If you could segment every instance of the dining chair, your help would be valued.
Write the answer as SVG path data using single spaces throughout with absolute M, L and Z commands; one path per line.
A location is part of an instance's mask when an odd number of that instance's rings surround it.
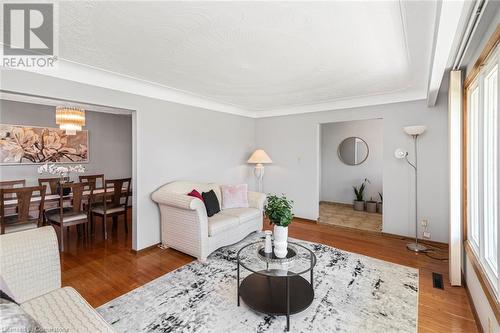
M 61 179 L 62 178 L 57 177 L 54 177 L 50 178 L 40 178 L 38 179 L 38 183 L 40 186 L 45 185 L 46 185 L 49 190 L 50 188 L 50 192 L 46 193 L 51 195 L 55 194 L 59 194 L 57 192 L 58 184 L 60 183 Z M 69 181 L 69 177 L 65 177 L 64 179 L 65 181 Z
M 61 252 L 64 252 L 65 246 L 65 235 L 68 231 L 70 226 L 74 226 L 83 225 L 83 230 L 84 240 L 88 241 L 88 235 L 89 210 L 84 210 L 82 205 L 85 183 L 65 183 L 61 185 L 63 191 L 60 191 L 58 208 L 50 210 L 45 212 L 45 218 L 48 223 L 59 227 L 60 243 L 60 248 Z M 72 196 L 64 196 L 63 192 L 67 188 L 71 189 Z M 65 205 L 65 201 L 70 201 L 70 205 Z M 92 193 L 93 189 L 91 188 L 91 192 L 89 197 L 92 197 Z
M 103 188 L 104 186 L 104 174 L 100 174 L 96 175 L 85 175 L 79 176 L 79 181 L 83 183 L 86 183 L 90 188 L 94 189 L 99 188 Z M 102 200 L 103 196 L 95 196 L 92 198 L 94 201 L 94 203 L 98 203 L 99 200 Z M 84 203 L 84 207 L 87 208 L 88 203 Z
M 21 187 L 25 187 L 26 185 L 26 180 L 22 179 L 20 180 L 14 180 L 4 181 L 0 181 L 0 189 L 16 188 Z
M 44 184 L 47 188 L 47 192 L 46 195 L 53 195 L 58 194 L 57 191 L 61 178 L 59 177 L 53 177 L 49 178 L 38 178 L 38 182 L 39 186 L 43 186 Z M 42 216 L 43 220 L 43 225 L 46 225 L 46 216 L 47 211 L 52 210 L 58 208 L 51 207 L 45 209 Z M 65 181 L 69 181 L 69 177 L 65 177 L 64 179 Z
M 105 182 L 103 198 L 102 202 L 95 203 L 91 209 L 91 228 L 94 229 L 94 216 L 98 216 L 102 218 L 104 239 L 107 239 L 107 225 L 106 227 L 107 217 L 113 217 L 113 226 L 117 226 L 118 217 L 123 214 L 124 218 L 124 222 L 125 232 L 128 233 L 127 216 L 128 199 L 130 195 L 131 178 L 125 178 L 121 179 L 107 180 Z
M 6 188 L 0 189 L 0 234 L 3 234 L 7 232 L 12 232 L 25 230 L 42 226 L 42 219 L 45 201 L 46 186 L 35 186 L 33 187 L 11 188 Z M 35 197 L 39 198 L 37 208 L 38 212 L 38 216 L 30 215 L 31 200 Z M 7 210 L 12 206 L 14 208 L 12 214 L 7 214 Z M 11 203 L 8 201 L 14 201 Z
M 97 175 L 85 175 L 79 176 L 79 181 L 82 182 L 87 182 L 93 185 L 94 189 L 97 188 L 102 188 L 104 185 L 105 180 L 104 179 L 104 174 L 101 174 Z M 99 179 L 100 183 L 99 185 L 98 181 Z

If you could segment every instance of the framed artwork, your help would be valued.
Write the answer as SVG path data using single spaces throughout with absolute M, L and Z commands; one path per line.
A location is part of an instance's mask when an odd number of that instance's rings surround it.
M 57 128 L 39 127 L 22 125 L 0 124 L 0 165 L 40 164 L 49 163 L 88 163 L 89 149 L 88 130 L 77 131 L 76 135 L 66 135 L 64 130 Z

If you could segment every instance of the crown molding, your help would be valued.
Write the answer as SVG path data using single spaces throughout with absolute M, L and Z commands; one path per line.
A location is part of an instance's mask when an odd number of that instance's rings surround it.
M 365 96 L 358 96 L 351 98 L 338 100 L 311 105 L 307 105 L 291 107 L 260 112 L 256 113 L 255 118 L 260 118 L 310 113 L 362 107 L 377 105 L 389 104 L 403 102 L 422 100 L 426 98 L 426 89 L 404 89 L 406 90 L 396 92 Z
M 88 111 L 92 111 L 106 113 L 128 115 L 132 114 L 133 110 L 126 109 L 106 106 L 89 103 L 83 103 L 72 100 L 63 99 L 59 98 L 51 98 L 30 94 L 18 92 L 13 92 L 0 89 L 0 100 L 14 101 L 17 102 L 52 106 L 56 107 L 62 105 L 73 107 L 82 108 Z
M 55 66 L 49 69 L 26 69 L 26 71 L 80 83 L 109 89 L 152 98 L 206 109 L 221 112 L 248 117 L 253 117 L 253 112 L 245 110 L 239 107 L 225 103 L 214 101 L 208 98 L 145 80 L 78 63 L 59 58 Z
M 425 99 L 426 95 L 425 89 L 413 89 L 409 87 L 401 90 L 372 95 L 358 96 L 313 104 L 292 106 L 268 110 L 258 110 L 245 109 L 241 107 L 212 100 L 208 98 L 140 79 L 65 60 L 59 59 L 56 66 L 50 69 L 27 69 L 26 71 L 38 74 L 109 89 L 171 102 L 231 114 L 252 118 L 260 118 L 326 111 L 385 104 Z

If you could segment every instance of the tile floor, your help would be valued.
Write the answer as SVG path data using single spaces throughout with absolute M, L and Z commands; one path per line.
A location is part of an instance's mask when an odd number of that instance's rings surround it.
M 380 232 L 382 231 L 382 214 L 357 211 L 353 210 L 352 206 L 344 204 L 329 202 L 320 202 L 320 217 L 318 222 L 321 223 L 359 229 L 364 230 Z

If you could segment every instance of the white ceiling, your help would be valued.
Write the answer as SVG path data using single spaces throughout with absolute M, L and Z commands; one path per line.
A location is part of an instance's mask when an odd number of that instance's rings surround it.
M 431 1 L 400 2 L 396 1 L 292 2 L 106 2 L 71 1 L 59 3 L 59 58 L 137 79 L 210 101 L 227 105 L 253 116 L 259 116 L 331 109 L 348 101 L 362 100 L 369 105 L 371 99 L 380 100 L 380 96 L 390 96 L 383 101 L 426 98 L 432 48 L 436 3 Z

